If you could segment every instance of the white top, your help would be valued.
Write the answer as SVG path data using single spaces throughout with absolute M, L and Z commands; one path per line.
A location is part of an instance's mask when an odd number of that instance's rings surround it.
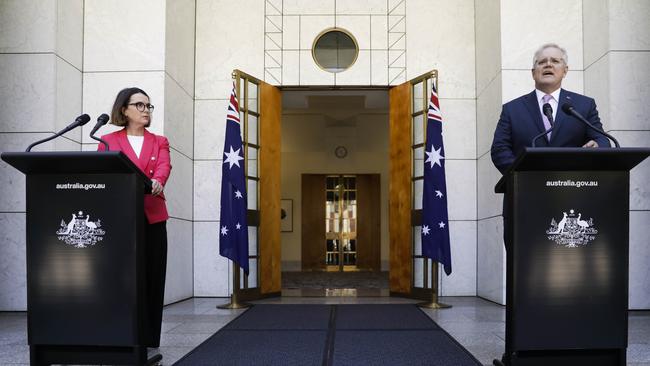
M 558 89 L 551 93 L 552 98 L 548 102 L 551 106 L 553 110 L 553 120 L 555 121 L 557 113 L 559 97 L 561 88 L 558 88 Z M 547 94 L 537 89 L 535 91 L 540 112 L 543 116 L 543 97 Z
M 144 136 L 137 136 L 127 135 L 128 140 L 137 157 L 139 158 L 142 149 L 144 138 Z

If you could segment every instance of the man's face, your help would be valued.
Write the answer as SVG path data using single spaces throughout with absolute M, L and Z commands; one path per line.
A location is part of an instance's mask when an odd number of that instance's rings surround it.
M 567 75 L 568 67 L 564 62 L 562 58 L 562 52 L 558 49 L 554 47 L 550 47 L 543 50 L 538 57 L 532 70 L 532 74 L 537 89 L 549 93 L 554 91 L 561 87 L 562 79 Z

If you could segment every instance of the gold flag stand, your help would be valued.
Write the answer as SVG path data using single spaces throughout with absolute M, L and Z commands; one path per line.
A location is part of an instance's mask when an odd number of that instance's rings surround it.
M 438 300 L 438 263 L 434 261 L 432 271 L 432 283 L 431 300 L 422 303 L 418 303 L 417 306 L 424 308 L 435 309 L 440 309 L 451 308 L 452 306 L 447 304 L 441 303 Z
M 240 287 L 240 267 L 233 261 L 233 289 L 229 303 L 221 305 L 217 305 L 217 308 L 222 309 L 241 309 L 250 307 L 252 305 L 244 302 L 240 302 L 238 298 L 238 294 Z

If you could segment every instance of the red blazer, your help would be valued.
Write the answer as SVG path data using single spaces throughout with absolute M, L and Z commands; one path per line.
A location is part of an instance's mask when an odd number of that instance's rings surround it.
M 143 144 L 139 159 L 136 155 L 127 138 L 126 128 L 106 135 L 101 138 L 107 142 L 111 151 L 122 151 L 145 175 L 151 179 L 155 179 L 164 186 L 168 180 L 171 170 L 169 142 L 164 136 L 155 135 L 145 130 Z M 164 192 L 156 196 L 149 194 L 145 194 L 144 199 L 144 209 L 148 222 L 151 224 L 164 221 L 169 218 L 168 212 L 166 206 Z M 98 151 L 106 150 L 101 142 L 98 146 Z

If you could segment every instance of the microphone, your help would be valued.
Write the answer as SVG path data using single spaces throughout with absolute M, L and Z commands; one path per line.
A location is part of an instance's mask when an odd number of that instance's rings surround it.
M 550 123 L 551 127 L 543 132 L 535 136 L 532 141 L 532 147 L 535 148 L 536 146 L 536 140 L 543 136 L 544 136 L 551 132 L 555 127 L 555 125 L 553 119 L 553 111 L 552 107 L 549 103 L 545 103 L 542 107 L 543 114 L 547 117 Z
M 543 113 L 548 119 L 549 121 L 551 126 L 555 125 L 554 124 L 553 117 L 553 110 L 552 106 L 548 103 L 545 103 L 542 107 Z
M 94 136 L 94 135 L 97 131 L 100 128 L 106 124 L 109 120 L 110 119 L 108 115 L 104 113 L 100 115 L 97 119 L 97 123 L 96 124 L 93 128 L 90 133 L 90 137 L 95 140 L 98 141 L 104 145 L 106 151 L 109 151 L 109 147 L 107 143 L 102 139 L 98 137 Z
M 594 126 L 587 120 L 577 111 L 575 109 L 572 104 L 568 103 L 564 103 L 561 108 L 567 114 L 572 116 L 588 126 L 588 127 L 612 140 L 617 148 L 620 148 L 620 145 L 616 139 L 611 135 L 599 129 Z
M 75 121 L 54 135 L 44 139 L 35 142 L 28 146 L 25 152 L 29 152 L 33 147 L 40 144 L 51 140 L 77 127 L 84 125 L 90 121 L 90 116 L 87 114 L 82 114 L 75 119 Z

